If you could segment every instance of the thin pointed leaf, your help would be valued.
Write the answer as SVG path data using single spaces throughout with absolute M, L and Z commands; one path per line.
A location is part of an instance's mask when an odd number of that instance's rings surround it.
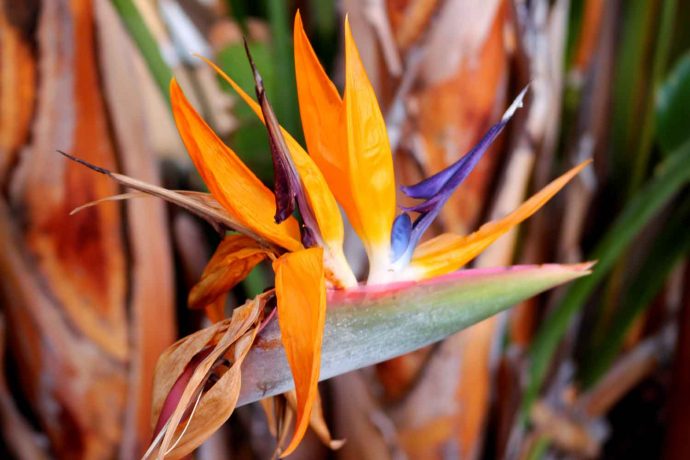
M 130 188 L 147 195 L 157 197 L 181 207 L 205 220 L 218 231 L 233 230 L 252 237 L 265 244 L 268 249 L 273 244 L 261 238 L 238 222 L 209 194 L 199 192 L 183 191 L 174 191 L 127 176 L 110 171 L 62 151 L 57 151 L 65 157 L 99 173 L 106 175 L 117 183 L 125 187 Z M 85 204 L 71 211 L 71 215 L 84 208 L 112 200 L 128 199 L 137 196 L 133 194 L 124 194 L 107 197 Z
M 686 52 L 684 56 L 680 58 L 672 71 L 658 91 L 656 111 L 656 122 L 659 143 L 664 153 L 669 153 L 690 139 L 687 123 L 690 118 L 690 52 Z
M 590 264 L 566 265 L 518 266 L 506 268 L 463 271 L 424 281 L 364 287 L 330 292 L 323 340 L 320 379 L 325 379 L 401 355 L 440 340 L 536 294 L 589 273 Z M 263 330 L 244 364 L 241 394 L 238 406 L 287 391 L 294 386 L 280 339 L 280 332 L 276 321 L 272 321 Z
M 654 242 L 647 258 L 626 291 L 604 337 L 595 343 L 590 344 L 588 353 L 581 365 L 580 380 L 585 388 L 589 388 L 599 380 L 611 366 L 621 349 L 631 327 L 640 315 L 664 286 L 672 270 L 690 251 L 690 232 L 687 231 L 690 220 L 690 201 L 687 201 L 671 218 Z
M 570 287 L 558 306 L 545 320 L 531 346 L 531 365 L 527 390 L 523 402 L 523 414 L 527 414 L 536 398 L 546 376 L 549 365 L 561 339 L 566 331 L 572 318 L 581 308 L 598 285 L 609 273 L 619 258 L 639 233 L 670 201 L 682 187 L 690 182 L 690 142 L 687 142 L 665 161 L 659 168 L 656 175 L 631 199 L 592 253 L 592 258 L 598 261 L 597 269 L 593 275 L 577 282 Z

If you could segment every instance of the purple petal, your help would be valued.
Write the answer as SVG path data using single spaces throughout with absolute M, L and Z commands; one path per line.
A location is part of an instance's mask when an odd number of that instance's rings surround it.
M 407 257 L 411 257 L 412 252 L 425 232 L 438 215 L 445 204 L 457 188 L 466 178 L 476 165 L 488 148 L 500 133 L 518 108 L 522 106 L 522 102 L 528 87 L 525 87 L 511 105 L 497 124 L 493 125 L 476 146 L 451 166 L 415 185 L 403 188 L 403 192 L 413 198 L 422 198 L 426 200 L 414 206 L 402 208 L 407 212 L 417 212 L 421 214 L 413 224 L 408 245 Z
M 404 255 L 409 245 L 412 228 L 412 222 L 410 216 L 406 213 L 401 213 L 395 220 L 392 227 L 391 236 L 391 261 L 394 262 Z
M 400 207 L 402 210 L 408 212 L 414 212 L 421 213 L 428 212 L 434 208 L 443 196 L 443 192 L 433 196 L 427 200 L 414 205 L 409 207 L 405 206 Z
M 492 143 L 512 117 L 518 107 L 522 107 L 523 98 L 528 88 L 527 85 L 516 98 L 498 123 L 492 126 L 476 146 L 453 164 L 445 169 L 427 178 L 416 184 L 408 186 L 402 186 L 401 189 L 406 195 L 412 198 L 423 199 L 429 199 L 440 192 L 446 185 L 451 178 L 462 170 L 469 169 L 464 175 L 465 178 L 476 164 L 479 159 Z

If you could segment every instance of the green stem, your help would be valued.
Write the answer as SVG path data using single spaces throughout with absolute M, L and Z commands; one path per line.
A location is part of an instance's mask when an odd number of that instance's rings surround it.
M 113 0 L 113 4 L 131 37 L 134 41 L 165 100 L 170 103 L 168 91 L 169 85 L 173 75 L 171 70 L 162 57 L 158 44 L 148 28 L 137 8 L 131 0 Z

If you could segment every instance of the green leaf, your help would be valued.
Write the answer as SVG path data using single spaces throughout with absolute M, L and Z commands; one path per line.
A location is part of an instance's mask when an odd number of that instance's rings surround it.
M 338 15 L 336 9 L 336 2 L 325 2 L 321 0 L 309 0 L 309 12 L 313 18 L 311 22 L 314 26 L 319 37 L 333 36 L 337 30 L 338 26 L 337 21 Z
M 337 2 L 332 2 L 320 0 L 310 0 L 307 18 L 308 20 L 308 33 L 312 45 L 322 64 L 327 71 L 333 68 L 333 63 L 337 58 L 339 38 L 339 26 L 338 22 L 340 17 L 337 10 Z
M 657 174 L 641 189 L 632 198 L 598 244 L 591 256 L 590 260 L 598 260 L 597 266 L 592 275 L 575 283 L 570 287 L 557 307 L 542 324 L 530 348 L 530 369 L 528 386 L 523 401 L 523 415 L 529 413 L 529 409 L 536 398 L 544 380 L 553 356 L 574 315 L 580 310 L 593 291 L 608 274 L 616 262 L 624 253 L 634 239 L 650 220 L 659 213 L 682 187 L 690 181 L 690 143 L 686 143 L 672 154 L 658 169 Z
M 659 90 L 657 99 L 656 112 L 656 124 L 659 144 L 664 153 L 669 153 L 690 139 L 690 131 L 688 124 L 690 117 L 690 51 L 680 58 Z
M 330 291 L 328 301 L 328 309 L 322 349 L 321 380 L 396 357 L 435 342 L 502 311 L 519 302 L 553 287 L 588 274 L 590 264 L 566 265 L 519 266 L 496 269 L 467 270 L 423 281 L 355 288 L 347 291 Z M 261 333 L 242 367 L 242 389 L 238 406 L 289 390 L 293 384 L 291 374 L 280 341 L 280 332 L 276 321 L 272 320 Z
M 113 0 L 113 4 L 130 35 L 139 49 L 151 73 L 165 100 L 169 103 L 169 94 L 168 89 L 173 75 L 171 70 L 162 57 L 158 44 L 146 25 L 139 12 L 132 0 Z
M 293 55 L 291 26 L 293 18 L 289 15 L 288 6 L 289 2 L 282 0 L 266 0 L 268 15 L 272 37 L 272 46 L 273 50 L 272 61 L 275 68 L 275 74 L 279 77 L 280 89 L 273 94 L 267 92 L 280 124 L 299 141 L 303 141 L 296 91 L 296 84 Z
M 529 452 L 527 459 L 530 460 L 540 460 L 545 458 L 551 443 L 547 436 L 540 436 L 533 445 Z
M 641 133 L 636 145 L 635 157 L 632 175 L 629 186 L 629 191 L 636 191 L 647 175 L 654 136 L 655 122 L 655 112 L 654 99 L 666 69 L 671 46 L 675 20 L 677 12 L 677 0 L 662 0 L 659 28 L 656 34 L 656 43 L 654 52 L 651 58 L 652 64 L 651 83 L 648 87 L 650 92 L 649 102 L 646 106 L 642 120 Z
M 244 47 L 243 42 L 238 42 L 226 46 L 219 51 L 216 56 L 217 65 L 226 73 L 246 92 L 255 98 L 254 80 Z M 266 43 L 249 40 L 248 45 L 254 61 L 262 76 L 267 93 L 270 98 L 276 90 L 275 85 L 275 70 L 272 60 L 272 52 Z M 234 111 L 236 115 L 256 118 L 253 112 L 247 105 L 240 101 Z M 219 76 L 217 78 L 223 89 L 234 96 L 236 95 L 234 91 L 224 79 Z
M 629 331 L 634 322 L 663 287 L 671 270 L 681 261 L 690 250 L 690 233 L 687 226 L 690 221 L 690 201 L 686 201 L 682 209 L 675 213 L 656 238 L 649 254 L 643 263 L 641 270 L 630 283 L 610 324 L 603 339 L 598 343 L 592 345 L 582 365 L 580 380 L 586 389 L 596 383 L 610 366 L 618 354 Z
M 654 120 L 646 120 L 653 106 L 653 82 L 655 46 L 658 40 L 667 36 L 663 33 L 658 35 L 658 3 L 645 0 L 630 0 L 621 5 L 623 20 L 619 49 L 617 54 L 613 89 L 611 134 L 613 147 L 613 179 L 617 185 L 626 187 L 627 191 L 635 190 L 643 178 L 638 172 L 646 163 L 647 150 L 643 150 L 643 159 L 638 158 L 641 144 L 646 144 L 651 137 L 649 128 Z M 631 184 L 637 180 L 638 184 Z

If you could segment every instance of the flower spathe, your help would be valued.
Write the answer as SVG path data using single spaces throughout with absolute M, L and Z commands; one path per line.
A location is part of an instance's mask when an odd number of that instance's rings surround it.
M 294 23 L 294 44 L 297 90 L 308 154 L 293 137 L 278 125 L 263 88 L 258 70 L 254 69 L 258 102 L 245 93 L 229 76 L 207 61 L 225 79 L 266 125 L 276 170 L 276 195 L 263 185 L 197 114 L 174 79 L 170 86 L 171 101 L 177 127 L 195 165 L 212 194 L 246 236 L 227 237 L 205 271 L 190 300 L 196 307 L 206 307 L 215 321 L 221 319 L 222 294 L 247 275 L 252 267 L 266 258 L 273 260 L 279 326 L 297 394 L 297 416 L 293 437 L 282 456 L 290 454 L 303 438 L 317 393 L 322 335 L 326 312 L 326 288 L 345 289 L 357 283 L 343 252 L 343 221 L 337 204 L 341 205 L 369 256 L 368 285 L 445 275 L 462 267 L 491 243 L 538 210 L 587 164 L 582 163 L 548 185 L 505 218 L 487 224 L 469 236 L 444 234 L 419 245 L 421 237 L 454 190 L 464 180 L 522 103 L 526 88 L 477 146 L 452 165 L 423 182 L 402 189 L 409 197 L 422 200 L 419 204 L 402 210 L 397 216 L 393 161 L 384 120 L 358 52 L 347 18 L 345 22 L 345 88 L 342 98 L 320 64 L 308 40 L 298 13 Z M 305 221 L 302 227 L 292 215 L 295 199 Z

